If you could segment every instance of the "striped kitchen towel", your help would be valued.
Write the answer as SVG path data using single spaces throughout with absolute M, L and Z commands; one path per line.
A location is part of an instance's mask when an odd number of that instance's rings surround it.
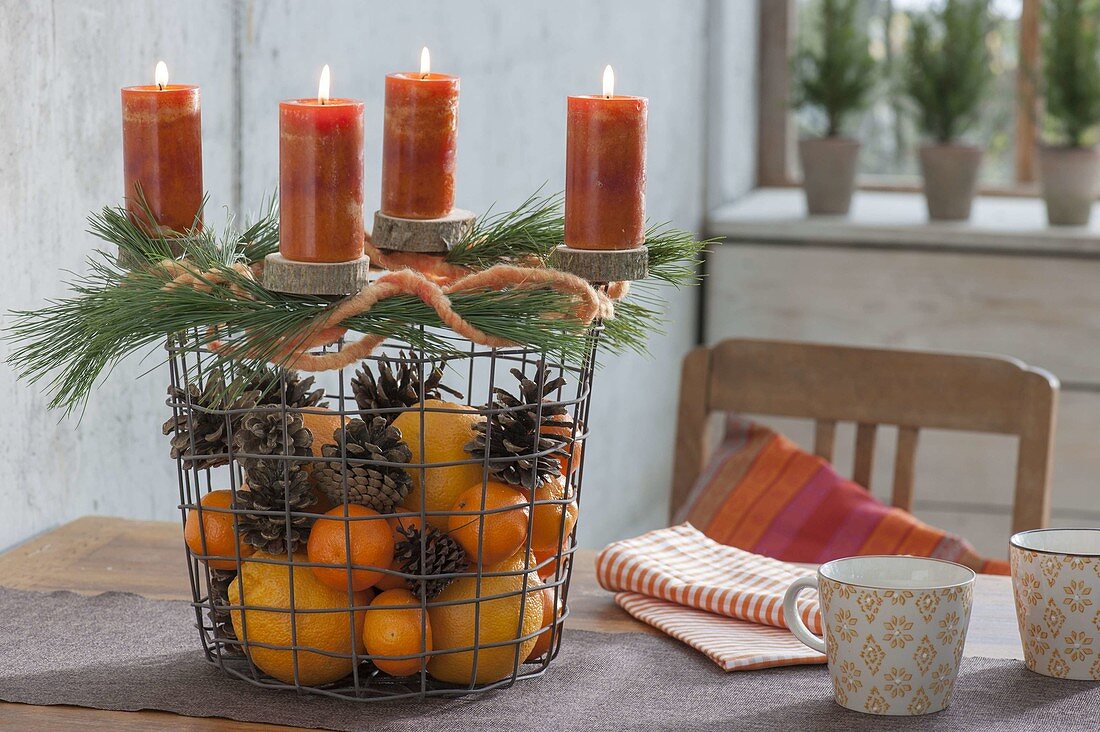
M 781 601 L 789 583 L 810 571 L 715 542 L 687 523 L 608 545 L 596 559 L 596 575 L 602 587 L 616 593 L 614 601 L 628 613 L 699 650 L 727 671 L 824 662 L 825 657 L 802 644 L 786 628 Z M 803 592 L 799 598 L 799 613 L 812 630 L 821 633 L 820 609 L 814 592 Z

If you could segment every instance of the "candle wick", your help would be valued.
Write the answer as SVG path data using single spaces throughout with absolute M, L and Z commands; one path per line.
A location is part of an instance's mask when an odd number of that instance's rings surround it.
M 163 91 L 164 89 L 164 85 L 158 83 L 158 90 Z

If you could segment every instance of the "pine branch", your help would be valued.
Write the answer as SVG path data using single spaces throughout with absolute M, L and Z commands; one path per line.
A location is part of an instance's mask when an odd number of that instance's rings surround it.
M 90 272 L 71 283 L 74 296 L 54 302 L 37 311 L 18 311 L 4 336 L 16 346 L 8 361 L 31 384 L 45 380 L 51 408 L 73 409 L 85 403 L 98 378 L 128 356 L 161 344 L 168 334 L 193 334 L 199 346 L 221 339 L 223 346 L 215 356 L 215 368 L 230 359 L 287 365 L 276 353 L 281 340 L 300 346 L 313 333 L 320 315 L 333 304 L 322 298 L 294 296 L 271 292 L 225 265 L 212 265 L 211 270 L 227 280 L 222 284 L 194 272 L 209 289 L 188 287 L 164 289 L 169 273 L 153 263 L 145 270 L 126 273 L 102 253 L 89 260 Z M 525 289 L 458 293 L 450 297 L 453 308 L 470 323 L 489 334 L 579 359 L 586 347 L 585 324 L 567 315 L 573 305 L 569 296 L 551 289 Z M 343 325 L 358 332 L 391 337 L 434 355 L 453 355 L 457 349 L 446 336 L 422 330 L 444 328 L 434 310 L 412 295 L 381 300 L 368 313 L 348 319 Z M 235 295 L 234 288 L 240 288 L 247 297 Z
M 491 211 L 480 217 L 472 231 L 452 248 L 446 258 L 449 263 L 474 268 L 482 268 L 507 261 L 519 260 L 530 255 L 544 261 L 556 245 L 561 244 L 564 221 L 561 211 L 563 197 L 560 193 L 547 196 L 541 195 L 542 187 L 514 210 L 494 215 Z
M 678 287 L 697 284 L 699 280 L 698 266 L 700 258 L 708 244 L 715 243 L 714 239 L 698 241 L 693 233 L 671 228 L 667 223 L 650 227 L 646 233 L 646 244 L 649 256 L 649 278 L 664 283 Z
M 554 248 L 564 241 L 564 219 L 561 213 L 563 194 L 540 196 L 537 191 L 514 211 L 484 218 L 470 234 L 451 250 L 447 257 L 447 262 L 474 268 L 482 268 L 532 257 L 546 263 Z M 699 256 L 710 241 L 699 241 L 689 232 L 673 229 L 667 223 L 649 227 L 645 235 L 645 244 L 648 248 L 650 277 L 677 286 L 694 283 L 697 278 L 697 265 Z
M 17 311 L 2 337 L 14 346 L 8 360 L 22 378 L 34 383 L 44 382 L 52 407 L 70 412 L 84 404 L 98 380 L 128 356 L 160 347 L 168 339 L 208 348 L 217 340 L 213 368 L 288 366 L 281 346 L 303 346 L 320 326 L 324 312 L 334 306 L 332 299 L 272 292 L 232 267 L 252 263 L 278 248 L 278 212 L 273 200 L 256 222 L 238 234 L 229 227 L 219 236 L 209 228 L 172 241 L 147 234 L 122 208 L 107 208 L 89 218 L 91 232 L 145 265 L 130 272 L 116 263 L 113 252 L 99 251 L 88 258 L 88 271 L 68 284 L 73 293 L 38 310 Z M 574 303 L 569 295 L 547 287 L 470 291 L 452 294 L 449 301 L 460 316 L 485 333 L 571 360 L 581 360 L 591 345 L 588 326 L 571 315 Z M 535 194 L 514 211 L 484 218 L 478 230 L 452 251 L 455 261 L 478 267 L 530 257 L 545 261 L 562 238 L 561 197 Z M 340 323 L 351 331 L 394 339 L 435 357 L 453 356 L 465 348 L 445 327 L 433 309 L 411 294 L 378 301 L 369 311 Z M 695 263 L 703 245 L 693 235 L 660 226 L 647 231 L 653 284 L 685 285 L 695 279 Z M 602 343 L 610 352 L 644 351 L 647 338 L 659 326 L 661 315 L 657 298 L 636 286 L 633 302 L 617 302 L 617 317 L 605 323 Z M 159 263 L 172 257 L 170 243 L 183 247 L 183 261 L 204 287 L 164 287 L 173 274 Z
M 238 249 L 243 262 L 250 264 L 263 260 L 266 256 L 279 250 L 279 219 L 278 196 L 273 194 L 261 207 L 262 212 L 257 220 L 245 229 L 238 237 Z

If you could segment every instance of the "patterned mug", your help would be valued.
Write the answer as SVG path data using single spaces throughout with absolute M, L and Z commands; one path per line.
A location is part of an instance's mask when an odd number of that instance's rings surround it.
M 943 560 L 903 556 L 864 556 L 839 559 L 822 564 L 817 574 L 797 579 L 786 591 L 783 608 L 792 633 L 805 644 L 826 655 L 836 702 L 847 709 L 881 715 L 906 716 L 936 712 L 948 707 L 957 675 L 970 617 L 975 573 L 967 567 Z M 818 588 L 825 639 L 821 639 L 808 630 L 796 609 L 796 597 L 806 588 Z
M 1015 608 L 1027 667 L 1032 671 L 1052 677 L 1081 680 L 1100 680 L 1100 542 L 1100 529 L 1039 529 L 1015 534 L 1010 541 L 1010 558 Z

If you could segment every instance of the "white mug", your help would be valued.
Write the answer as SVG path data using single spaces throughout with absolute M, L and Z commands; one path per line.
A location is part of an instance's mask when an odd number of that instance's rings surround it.
M 1010 539 L 1010 555 L 1014 600 L 1026 665 L 1032 671 L 1052 677 L 1081 680 L 1100 680 L 1100 529 L 1041 529 L 1018 533 Z
M 784 596 L 784 613 L 791 631 L 806 645 L 826 655 L 836 702 L 847 709 L 879 715 L 909 716 L 936 712 L 948 707 L 957 676 L 970 616 L 975 573 L 967 567 L 943 560 L 903 556 L 864 556 L 839 559 L 822 564 L 817 574 L 795 580 Z M 813 634 L 804 623 L 795 607 L 798 594 L 809 587 L 819 591 L 824 639 Z

